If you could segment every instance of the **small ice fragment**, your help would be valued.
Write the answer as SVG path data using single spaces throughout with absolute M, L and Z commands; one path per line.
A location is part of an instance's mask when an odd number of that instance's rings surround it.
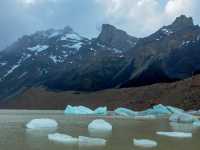
M 71 136 L 65 134 L 55 133 L 53 134 L 48 134 L 48 138 L 49 140 L 61 143 L 73 145 L 73 144 L 77 144 L 78 142 L 78 138 L 75 138 Z
M 79 136 L 79 141 L 78 139 L 79 143 L 79 147 L 83 147 L 98 146 L 105 146 L 106 144 L 106 140 L 101 138 L 93 138 L 89 137 Z
M 26 126 L 29 130 L 30 129 L 42 129 L 53 128 L 57 128 L 58 124 L 55 120 L 51 119 L 35 119 L 31 120 L 28 124 L 27 122 Z
M 131 110 L 126 108 L 116 108 L 118 109 L 114 110 L 115 113 L 122 116 L 127 117 L 133 117 L 138 114 L 137 113 L 137 112 Z
M 141 120 L 147 120 L 156 119 L 156 116 L 154 115 L 144 115 L 140 116 L 135 116 L 134 119 Z
M 158 145 L 156 141 L 151 140 L 147 139 L 134 139 L 133 142 L 135 146 L 144 147 L 145 148 L 149 148 L 156 147 Z
M 156 134 L 169 137 L 182 138 L 191 138 L 192 137 L 192 133 L 180 132 L 156 132 Z
M 98 108 L 94 110 L 94 113 L 98 115 L 106 115 L 107 113 L 107 107 L 98 107 Z

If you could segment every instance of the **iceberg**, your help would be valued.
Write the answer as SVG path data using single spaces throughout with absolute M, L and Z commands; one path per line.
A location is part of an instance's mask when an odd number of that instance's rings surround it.
M 93 138 L 89 137 L 79 136 L 79 141 L 78 139 L 79 143 L 79 147 L 86 147 L 101 146 L 105 146 L 106 144 L 106 140 L 101 138 Z
M 147 139 L 134 139 L 133 142 L 135 146 L 137 146 L 145 148 L 152 148 L 157 146 L 158 145 L 156 141 L 151 140 Z
M 185 113 L 174 113 L 174 114 L 170 116 L 169 120 L 172 122 L 188 123 L 194 123 L 192 122 L 199 120 L 192 115 Z
M 153 106 L 153 109 L 156 114 L 165 114 L 170 115 L 171 113 L 168 109 L 168 108 L 161 104 L 155 106 Z
M 114 110 L 115 113 L 121 116 L 128 117 L 133 117 L 139 113 L 126 108 L 118 108 Z
M 93 113 L 101 115 L 106 115 L 107 113 L 107 107 L 99 107 L 93 111 L 95 112 Z
M 192 133 L 180 132 L 156 132 L 156 134 L 169 137 L 182 138 L 191 138 L 192 137 Z
M 194 122 L 193 121 L 193 126 L 196 127 L 200 127 L 200 121 L 199 120 Z
M 100 119 L 99 119 L 92 121 L 88 126 L 88 130 L 91 136 L 105 137 L 109 136 L 112 131 L 112 125 L 104 120 Z
M 140 112 L 139 114 L 142 115 L 170 115 L 171 113 L 168 109 L 168 108 L 161 104 L 153 106 L 153 108 L 150 108 L 146 110 Z
M 167 109 L 172 113 L 183 113 L 184 111 L 184 110 L 176 107 L 168 106 L 167 105 Z
M 51 119 L 34 119 L 32 120 L 28 123 L 26 125 L 27 128 L 30 129 L 44 129 L 53 128 L 57 128 L 58 124 L 55 120 Z
M 87 107 L 83 106 L 74 106 L 68 105 L 65 110 L 64 113 L 67 114 L 68 114 L 72 115 L 70 114 L 77 115 L 95 115 L 93 114 L 98 115 L 106 115 L 108 111 L 107 112 L 107 107 L 99 107 L 93 111 L 93 110 Z
M 62 143 L 71 145 L 78 144 L 78 138 L 75 138 L 71 136 L 65 134 L 55 133 L 53 134 L 48 134 L 48 139 L 51 141 Z
M 141 120 L 145 120 L 156 119 L 156 116 L 154 115 L 145 115 L 141 116 L 135 116 L 134 119 Z
M 70 114 L 83 115 L 94 114 L 94 111 L 84 106 L 74 106 L 74 107 L 70 105 L 68 105 L 65 110 L 64 113 L 66 114 Z

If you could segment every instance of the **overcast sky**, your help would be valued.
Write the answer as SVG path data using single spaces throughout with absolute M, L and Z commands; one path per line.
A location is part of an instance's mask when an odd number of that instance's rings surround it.
M 19 37 L 23 35 L 32 33 L 38 30 L 42 30 L 52 28 L 62 28 L 68 25 L 72 27 L 77 32 L 84 36 L 93 37 L 97 35 L 100 29 L 101 23 L 109 23 L 126 31 L 132 35 L 139 37 L 142 37 L 150 34 L 164 25 L 170 24 L 175 18 L 181 14 L 185 14 L 194 18 L 195 24 L 200 24 L 200 9 L 198 8 L 200 5 L 200 0 L 0 0 L 0 47 L 1 49 L 14 41 Z

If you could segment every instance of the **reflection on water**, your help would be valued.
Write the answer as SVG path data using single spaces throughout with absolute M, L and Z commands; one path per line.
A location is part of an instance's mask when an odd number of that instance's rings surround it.
M 185 124 L 169 123 L 167 119 L 149 120 L 140 120 L 108 118 L 103 118 L 109 122 L 113 125 L 113 131 L 109 133 L 88 132 L 87 125 L 93 120 L 97 117 L 88 117 L 68 116 L 64 116 L 62 111 L 58 112 L 59 111 L 25 111 L 4 111 L 3 114 L 0 110 L 0 150 L 45 150 L 43 149 L 51 150 L 99 150 L 139 150 L 142 148 L 135 147 L 133 144 L 133 138 L 139 139 L 144 138 L 150 139 L 154 140 L 158 142 L 158 147 L 152 149 L 159 150 L 198 150 L 200 147 L 200 128 L 193 128 L 190 124 Z M 67 145 L 53 142 L 48 140 L 47 135 L 55 132 L 63 133 L 70 135 L 74 137 L 82 136 L 93 137 L 104 137 L 107 141 L 107 145 L 104 147 L 79 147 L 77 143 L 77 145 Z M 35 118 L 51 118 L 57 120 L 59 124 L 59 127 L 56 131 L 48 130 L 43 131 L 39 130 L 27 130 L 25 126 L 27 122 Z M 193 138 L 189 139 L 180 139 L 164 137 L 156 135 L 156 131 L 176 131 L 193 132 Z
M 193 132 L 193 131 L 198 129 L 199 128 L 194 126 L 194 125 L 187 123 L 189 124 L 185 123 L 181 123 L 171 122 L 170 125 L 172 127 L 173 131 L 182 132 Z
M 111 137 L 112 133 L 112 131 L 101 131 L 89 130 L 89 134 L 91 137 L 95 137 L 109 139 L 107 138 Z

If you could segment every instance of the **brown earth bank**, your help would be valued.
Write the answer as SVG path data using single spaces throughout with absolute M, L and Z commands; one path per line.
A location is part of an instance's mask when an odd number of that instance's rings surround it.
M 6 102 L 0 102 L 0 108 L 5 109 L 64 109 L 68 104 L 73 105 L 82 105 L 87 106 L 91 108 L 95 108 L 99 106 L 107 106 L 111 110 L 112 110 L 118 107 L 125 107 L 130 108 L 136 110 L 142 110 L 150 107 L 156 104 L 160 103 L 166 105 L 170 105 L 179 107 L 187 110 L 194 109 L 200 109 L 200 75 L 196 75 L 191 78 L 176 82 L 172 83 L 161 83 L 148 86 L 130 88 L 116 89 L 110 89 L 101 91 L 93 92 L 79 92 L 71 91 L 61 92 L 49 91 L 43 88 L 34 88 L 27 90 L 21 94 L 13 98 Z

